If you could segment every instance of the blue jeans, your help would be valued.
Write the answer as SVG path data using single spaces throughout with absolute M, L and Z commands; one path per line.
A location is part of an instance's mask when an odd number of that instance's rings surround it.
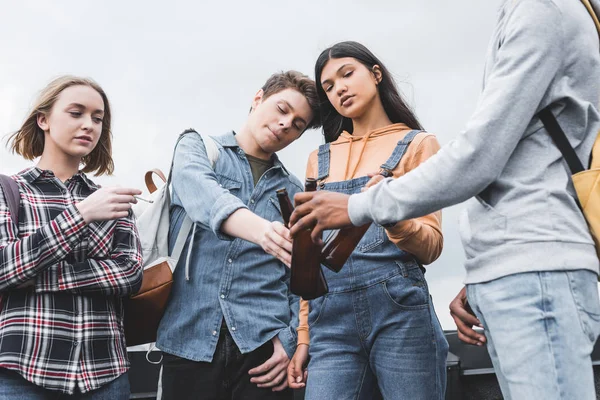
M 565 399 L 592 400 L 596 399 L 591 358 L 593 347 L 600 331 L 600 306 L 596 273 L 585 270 L 572 271 L 520 273 L 484 283 L 467 285 L 467 294 L 470 305 L 484 326 L 488 342 L 488 348 L 503 395 L 506 400 L 529 399 Z
M 122 375 L 98 389 L 85 393 L 76 393 L 72 395 L 65 394 L 57 391 L 47 390 L 28 381 L 16 372 L 0 368 L 0 400 L 128 400 L 130 396 L 130 386 L 127 373 Z
M 311 340 L 306 395 L 306 400 L 337 399 L 373 399 L 379 389 L 384 399 L 439 400 L 444 398 L 446 380 L 445 365 L 448 349 L 448 345 L 438 321 L 422 273 L 416 268 L 406 272 L 406 276 L 401 273 L 361 289 L 329 293 L 324 297 L 311 302 L 311 312 L 309 319 Z

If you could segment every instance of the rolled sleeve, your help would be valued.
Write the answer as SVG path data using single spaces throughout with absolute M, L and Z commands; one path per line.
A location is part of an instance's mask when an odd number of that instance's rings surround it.
M 283 346 L 286 353 L 291 360 L 295 352 L 297 343 L 297 336 L 294 331 L 293 327 L 288 327 L 283 329 L 279 332 L 277 336 L 281 342 Z
M 198 224 L 205 229 L 211 229 L 221 240 L 234 240 L 231 236 L 224 234 L 220 229 L 222 224 L 232 213 L 241 208 L 248 208 L 245 204 L 228 190 L 220 186 L 213 168 L 208 158 L 205 146 L 200 135 L 194 132 L 186 134 L 179 142 L 175 152 L 172 175 L 173 189 L 186 213 L 194 223 Z
M 210 228 L 220 240 L 226 240 L 231 241 L 236 238 L 225 233 L 220 229 L 222 225 L 236 210 L 247 207 L 241 200 L 229 193 L 223 193 L 217 200 L 215 204 L 212 206 L 210 214 Z

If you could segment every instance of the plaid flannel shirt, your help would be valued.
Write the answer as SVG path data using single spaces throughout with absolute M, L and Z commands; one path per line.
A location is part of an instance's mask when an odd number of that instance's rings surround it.
M 81 393 L 99 388 L 127 371 L 129 364 L 124 336 L 122 303 L 120 297 L 135 293 L 141 285 L 142 275 L 141 250 L 133 216 L 113 221 L 105 221 L 86 224 L 75 205 L 99 188 L 81 172 L 63 183 L 51 172 L 32 167 L 12 177 L 18 184 L 21 198 L 18 229 L 12 222 L 5 197 L 0 190 L 0 367 L 16 371 L 29 381 L 45 388 L 71 394 L 78 388 Z

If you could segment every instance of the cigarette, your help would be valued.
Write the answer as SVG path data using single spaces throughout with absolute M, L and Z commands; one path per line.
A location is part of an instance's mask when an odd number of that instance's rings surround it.
M 145 199 L 139 196 L 135 196 L 135 194 L 133 197 L 138 200 L 139 200 L 149 203 L 153 203 L 153 200 L 151 200 Z

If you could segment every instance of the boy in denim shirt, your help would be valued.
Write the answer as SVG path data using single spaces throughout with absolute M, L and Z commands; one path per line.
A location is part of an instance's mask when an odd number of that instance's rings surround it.
M 219 150 L 219 156 L 214 168 L 210 165 L 202 138 L 194 133 L 184 134 L 177 145 L 172 172 L 173 197 L 169 238 L 173 241 L 186 215 L 197 225 L 192 246 L 189 272 L 185 270 L 185 256 L 179 260 L 179 267 L 175 270 L 172 294 L 158 331 L 157 345 L 164 353 L 162 383 L 163 399 L 203 398 L 208 399 L 292 399 L 291 389 L 287 389 L 286 368 L 295 350 L 298 300 L 289 290 L 291 240 L 288 230 L 284 227 L 275 192 L 278 188 L 286 188 L 291 196 L 302 190 L 302 183 L 287 171 L 275 153 L 293 142 L 308 128 L 316 127 L 319 121 L 315 81 L 295 71 L 273 74 L 254 97 L 249 115 L 241 130 L 213 138 Z M 182 254 L 187 254 L 188 242 Z

